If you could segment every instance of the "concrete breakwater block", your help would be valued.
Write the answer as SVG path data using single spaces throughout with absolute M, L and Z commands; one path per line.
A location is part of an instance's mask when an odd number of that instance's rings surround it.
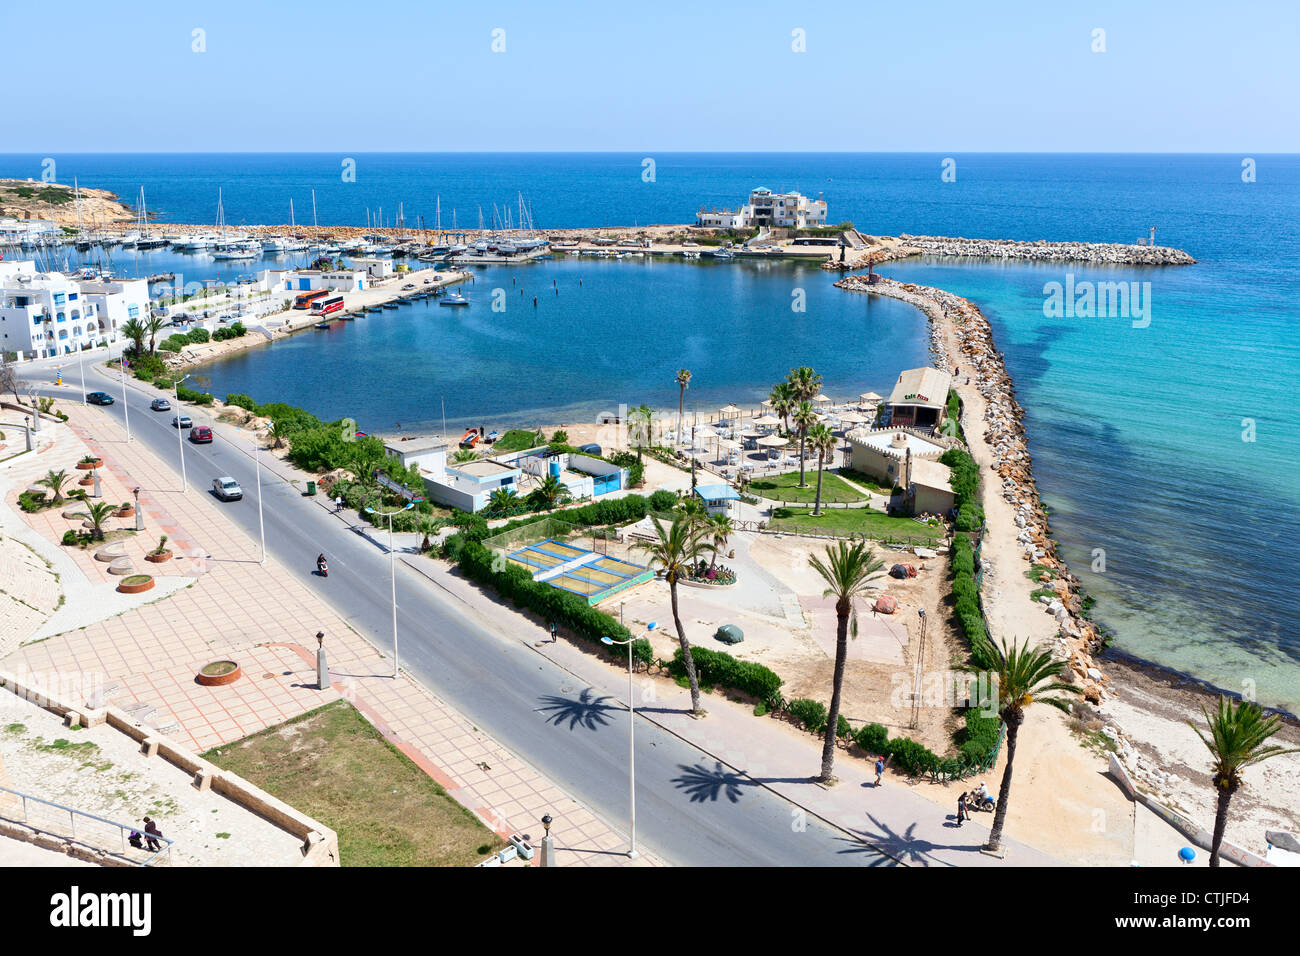
M 85 513 L 80 511 L 68 510 L 62 511 L 62 517 L 66 519 L 84 519 Z
M 125 575 L 133 573 L 135 569 L 130 558 L 126 557 L 117 557 L 109 564 L 108 573 L 115 575 Z
M 107 545 L 97 551 L 94 555 L 95 560 L 110 563 L 125 556 L 125 546 L 124 542 L 114 542 Z

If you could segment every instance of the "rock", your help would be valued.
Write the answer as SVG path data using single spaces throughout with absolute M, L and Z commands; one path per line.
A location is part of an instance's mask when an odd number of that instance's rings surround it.
M 1095 681 L 1100 681 L 1103 675 L 1096 667 L 1089 667 L 1086 672 L 1088 677 Z

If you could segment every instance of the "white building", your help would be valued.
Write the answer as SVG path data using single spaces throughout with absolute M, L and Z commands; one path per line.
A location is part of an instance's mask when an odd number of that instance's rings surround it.
M 39 273 L 30 259 L 10 262 L 0 261 L 0 351 L 17 354 L 21 359 L 45 358 L 74 353 L 80 350 L 110 343 L 118 338 L 116 317 L 128 316 L 133 306 L 142 318 L 148 311 L 147 281 L 143 280 L 108 283 L 82 283 L 60 273 Z M 84 291 L 83 285 L 93 287 L 91 292 Z
M 696 225 L 715 228 L 741 228 L 768 227 L 802 229 L 823 226 L 827 220 L 827 204 L 823 199 L 811 200 L 797 192 L 779 193 L 760 187 L 751 192 L 748 203 L 735 210 L 727 209 L 698 210 Z
M 377 257 L 371 258 L 355 257 L 350 260 L 356 268 L 364 270 L 371 279 L 385 278 L 394 274 L 394 262 L 388 258 Z
M 326 289 L 342 292 L 362 291 L 369 286 L 369 273 L 363 270 L 344 270 L 326 271 L 306 269 L 281 272 L 269 272 L 270 278 L 278 282 L 271 291 L 299 292 Z

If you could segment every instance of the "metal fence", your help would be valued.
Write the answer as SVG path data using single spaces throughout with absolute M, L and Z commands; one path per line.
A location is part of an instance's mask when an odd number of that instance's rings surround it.
M 174 841 L 161 835 L 147 835 L 140 827 L 120 823 L 8 788 L 0 787 L 0 818 L 20 823 L 40 833 L 84 846 L 94 851 L 112 854 L 133 865 L 146 866 L 154 865 L 164 854 L 168 863 Z M 132 847 L 128 841 L 131 832 L 139 832 L 143 848 L 153 839 L 161 847 L 157 851 Z

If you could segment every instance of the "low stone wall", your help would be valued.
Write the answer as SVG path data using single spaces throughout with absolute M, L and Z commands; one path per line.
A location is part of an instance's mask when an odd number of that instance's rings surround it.
M 211 789 L 240 806 L 262 817 L 302 841 L 303 866 L 339 866 L 338 836 L 329 828 L 234 774 L 216 767 L 164 735 L 158 734 L 138 723 L 127 713 L 112 705 L 97 709 L 76 706 L 52 697 L 39 688 L 30 687 L 10 673 L 0 672 L 0 686 L 44 709 L 63 717 L 66 723 L 89 727 L 107 724 L 139 743 L 142 753 L 148 757 L 158 756 L 192 777 L 194 786 L 200 790 Z M 72 853 L 61 845 L 57 849 Z M 104 862 L 96 857 L 92 862 Z
M 1112 753 L 1109 759 L 1109 770 L 1129 799 L 1141 803 L 1195 844 L 1208 852 L 1212 850 L 1213 833 L 1148 795 L 1139 791 L 1121 761 Z M 1252 867 L 1273 867 L 1272 863 L 1225 840 L 1220 846 L 1220 856 L 1241 866 Z

